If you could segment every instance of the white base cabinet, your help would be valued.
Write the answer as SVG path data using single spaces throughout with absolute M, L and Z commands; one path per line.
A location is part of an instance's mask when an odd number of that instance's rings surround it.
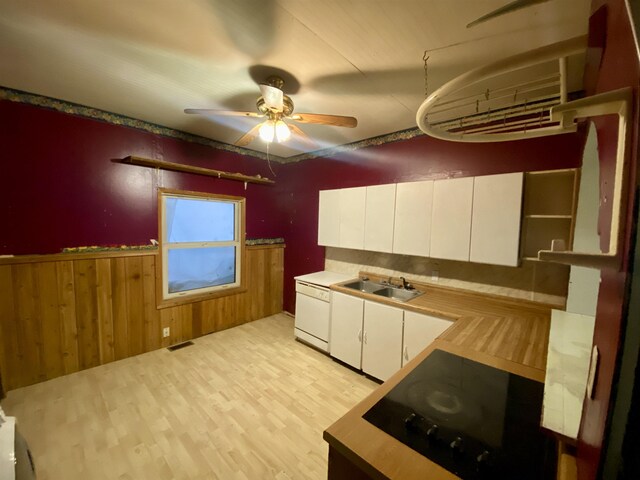
M 357 369 L 361 369 L 364 301 L 363 299 L 332 291 L 331 304 L 330 339 L 329 337 L 330 355 Z
M 417 355 L 442 333 L 452 325 L 453 321 L 414 312 L 341 293 L 332 291 L 331 304 L 330 355 L 335 358 L 378 379 L 385 381 L 409 361 Z
M 369 375 L 384 381 L 401 368 L 401 358 L 403 335 L 403 310 L 390 306 L 369 301 L 364 301 L 363 343 L 362 350 L 362 370 Z
M 404 328 L 402 358 L 402 367 L 406 364 L 437 338 L 442 333 L 452 325 L 452 321 L 432 316 L 409 311 L 404 311 Z

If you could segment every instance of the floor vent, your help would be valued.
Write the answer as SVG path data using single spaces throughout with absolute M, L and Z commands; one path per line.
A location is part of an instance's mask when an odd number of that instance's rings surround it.
M 191 341 L 187 341 L 179 344 L 173 345 L 166 348 L 170 351 L 173 351 L 181 349 L 195 344 Z

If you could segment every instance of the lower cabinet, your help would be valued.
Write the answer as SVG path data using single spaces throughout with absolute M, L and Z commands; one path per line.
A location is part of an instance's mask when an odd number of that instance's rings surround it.
M 331 291 L 331 307 L 330 336 L 329 341 L 330 355 L 357 369 L 361 369 L 364 301 L 363 299 L 333 291 Z
M 332 291 L 329 348 L 331 356 L 378 379 L 385 381 L 409 361 L 418 354 L 451 325 L 452 321 L 404 310 L 399 308 Z
M 438 337 L 443 332 L 452 325 L 453 321 L 405 310 L 404 315 L 404 328 L 402 358 L 402 367 L 406 364 Z
M 362 370 L 369 375 L 384 381 L 401 368 L 401 357 L 403 337 L 403 310 L 393 307 L 369 301 L 364 301 L 364 319 L 362 357 Z

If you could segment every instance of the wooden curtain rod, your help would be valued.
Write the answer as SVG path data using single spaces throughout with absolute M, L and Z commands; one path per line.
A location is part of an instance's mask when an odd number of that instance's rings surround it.
M 200 175 L 240 181 L 248 183 L 265 184 L 274 184 L 274 180 L 258 175 L 254 176 L 250 176 L 238 173 L 233 173 L 199 167 L 180 164 L 158 160 L 150 159 L 134 156 L 129 156 L 117 161 L 122 163 L 153 168 L 157 168 L 165 170 L 189 173 Z

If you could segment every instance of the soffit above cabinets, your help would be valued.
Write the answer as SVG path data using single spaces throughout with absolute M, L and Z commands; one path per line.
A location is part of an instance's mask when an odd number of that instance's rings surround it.
M 231 144 L 257 123 L 257 119 L 237 117 L 202 117 L 183 114 L 183 108 L 212 108 L 254 111 L 260 77 L 266 70 L 255 66 L 270 66 L 285 70 L 295 77 L 300 86 L 289 92 L 297 112 L 315 112 L 357 117 L 359 127 L 351 129 L 305 124 L 300 127 L 317 142 L 315 147 L 294 141 L 270 145 L 270 153 L 284 158 L 315 150 L 328 148 L 415 127 L 415 113 L 425 94 L 423 52 L 428 49 L 428 86 L 431 91 L 467 70 L 505 57 L 587 33 L 589 0 L 550 0 L 467 29 L 467 23 L 505 4 L 506 0 L 393 0 L 329 0 L 321 1 L 277 0 L 139 0 L 111 2 L 96 0 L 0 0 L 0 86 L 47 96 L 100 109 Z M 257 139 L 247 148 L 266 153 L 266 145 Z

